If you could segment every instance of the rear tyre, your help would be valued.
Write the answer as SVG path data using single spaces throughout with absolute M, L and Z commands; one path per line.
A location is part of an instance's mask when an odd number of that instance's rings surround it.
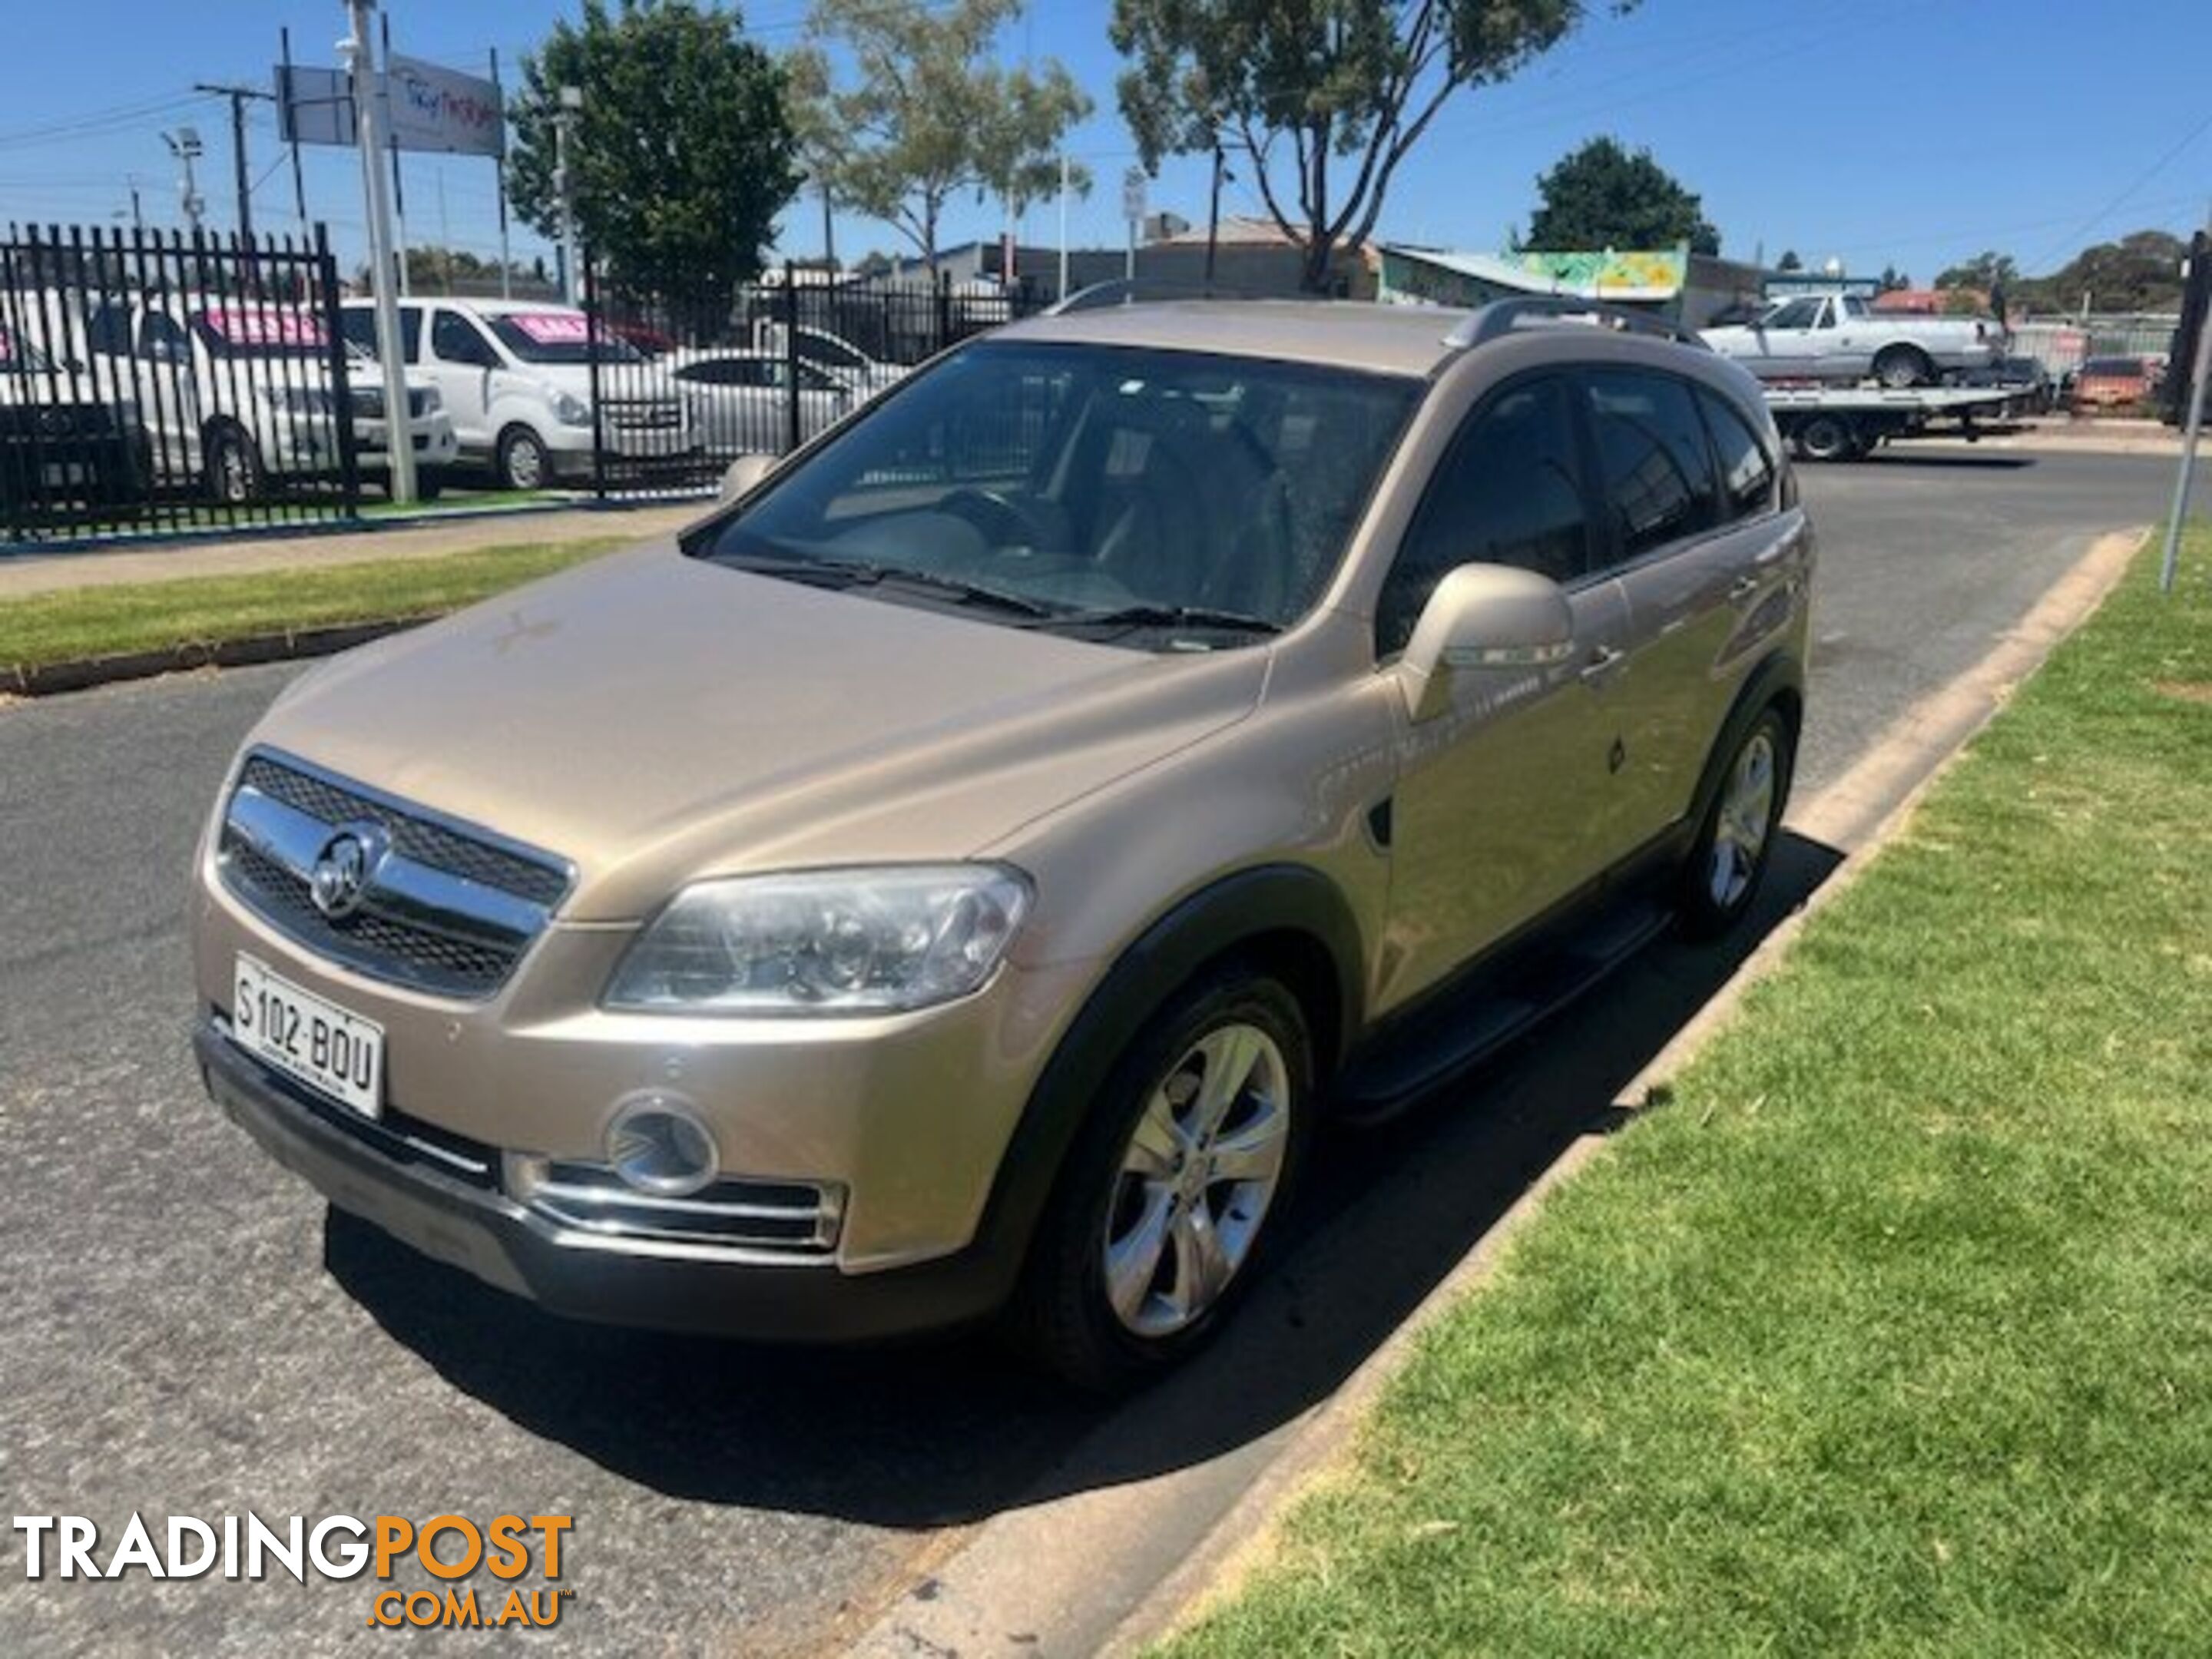
M 495 458 L 495 474 L 501 488 L 511 491 L 532 491 L 544 488 L 550 479 L 550 460 L 544 443 L 532 429 L 520 425 L 507 428 L 499 439 Z
M 1194 983 L 1157 1014 L 1122 1054 L 1070 1153 L 1034 1240 L 1010 1316 L 1009 1333 L 1036 1362 L 1079 1388 L 1103 1395 L 1123 1391 L 1164 1372 L 1211 1339 L 1254 1278 L 1292 1191 L 1313 1116 L 1313 1059 L 1308 1024 L 1297 1000 L 1279 981 L 1234 963 Z
M 425 503 L 435 501 L 444 491 L 446 481 L 443 472 L 440 470 L 425 468 L 417 470 L 416 493 L 418 500 Z
M 1819 414 L 1806 420 L 1798 429 L 1795 444 L 1801 459 L 1815 462 L 1838 461 L 1851 459 L 1861 453 L 1858 438 L 1851 423 L 1838 415 Z
M 1875 379 L 1885 389 L 1903 390 L 1933 382 L 1936 379 L 1934 362 L 1918 348 L 1905 345 L 1887 347 L 1875 356 L 1872 366 Z
M 1769 705 L 1729 755 L 1715 797 L 1681 875 L 1677 907 L 1683 930 L 1693 938 L 1710 939 L 1731 930 L 1750 909 L 1770 865 L 1794 770 L 1794 740 L 1789 723 L 1778 708 Z

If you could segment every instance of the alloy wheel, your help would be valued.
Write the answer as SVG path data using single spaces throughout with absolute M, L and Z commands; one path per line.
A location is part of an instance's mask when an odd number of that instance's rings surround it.
M 1744 745 L 1730 771 L 1722 795 L 1712 842 L 1707 890 L 1715 906 L 1725 911 L 1738 904 L 1753 883 L 1771 830 L 1776 788 L 1777 754 L 1770 732 L 1761 729 Z
M 1158 1338 L 1188 1328 L 1217 1303 L 1247 1262 L 1282 1178 L 1291 1129 L 1290 1073 L 1275 1040 L 1256 1025 L 1237 1023 L 1219 1026 L 1193 1042 L 1152 1089 L 1124 1152 L 1102 1243 L 1107 1296 L 1121 1326 L 1141 1337 Z

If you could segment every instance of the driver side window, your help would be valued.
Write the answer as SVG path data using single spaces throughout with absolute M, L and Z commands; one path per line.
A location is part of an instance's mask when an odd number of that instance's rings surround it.
M 1557 375 L 1516 383 L 1478 410 L 1462 428 L 1433 476 L 1385 583 L 1376 618 L 1378 656 L 1401 652 L 1432 592 L 1449 571 L 1470 562 L 1504 564 L 1536 572 L 1562 584 L 1577 580 L 1590 568 L 1589 516 L 1571 388 Z
M 437 357 L 445 362 L 478 367 L 493 367 L 498 361 L 495 354 L 471 322 L 457 313 L 441 309 L 436 314 L 432 334 L 433 350 Z

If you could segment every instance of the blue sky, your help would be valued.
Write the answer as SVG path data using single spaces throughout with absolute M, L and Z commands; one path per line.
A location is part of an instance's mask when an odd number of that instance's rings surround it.
M 2122 23 L 2076 0 L 1650 0 L 1627 18 L 1596 15 L 1578 36 L 1508 85 L 1462 94 L 1401 171 L 1380 228 L 1387 238 L 1492 250 L 1531 212 L 1534 176 L 1582 139 L 1602 131 L 1643 147 L 1703 197 L 1731 255 L 1797 250 L 1810 264 L 1837 255 L 1854 271 L 1893 264 L 1919 278 L 1987 246 L 2013 252 L 2032 273 L 2053 268 L 2084 243 L 2151 224 L 2185 231 L 2212 206 L 2212 6 L 2204 0 L 2130 0 Z M 201 182 L 215 223 L 234 216 L 226 105 L 191 95 L 196 80 L 268 82 L 280 26 L 289 25 L 298 61 L 330 64 L 343 19 L 337 0 L 73 0 L 66 6 L 11 0 L 0 42 L 0 218 L 107 223 L 125 212 L 135 173 L 150 223 L 179 223 L 173 166 L 158 136 L 164 125 L 195 124 L 210 146 Z M 1006 32 L 1003 56 L 1060 56 L 1099 104 L 1070 145 L 1097 176 L 1097 188 L 1070 214 L 1075 244 L 1120 244 L 1118 177 L 1133 158 L 1111 90 L 1119 63 L 1104 34 L 1109 0 L 1034 0 L 1028 19 Z M 511 64 L 577 0 L 387 0 L 397 49 L 461 67 L 480 66 L 493 46 Z M 496 246 L 493 177 L 488 162 L 413 157 L 406 163 L 410 238 L 492 252 Z M 308 216 L 328 220 L 349 258 L 361 245 L 361 175 L 349 153 L 307 152 Z M 251 136 L 258 215 L 264 229 L 295 228 L 290 175 L 267 106 L 254 107 Z M 1152 204 L 1204 222 L 1206 168 L 1171 161 L 1151 188 Z M 757 0 L 744 13 L 755 36 L 773 50 L 798 39 L 805 0 Z M 800 255 L 820 249 L 819 211 L 802 202 L 785 216 L 784 246 Z M 841 217 L 839 252 L 899 246 L 890 227 Z M 963 204 L 946 228 L 947 243 L 999 230 L 997 207 Z M 1028 215 L 1025 240 L 1055 240 L 1057 213 L 1048 202 Z M 1224 212 L 1259 212 L 1256 193 L 1243 180 L 1226 191 Z M 544 243 L 517 225 L 517 252 L 537 253 Z

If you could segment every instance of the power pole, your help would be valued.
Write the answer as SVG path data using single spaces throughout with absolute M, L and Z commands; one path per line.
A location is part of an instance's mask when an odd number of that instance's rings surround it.
M 201 231 L 204 204 L 197 189 L 195 162 L 204 153 L 204 144 L 196 128 L 185 126 L 161 136 L 180 165 L 179 187 L 181 209 L 193 233 Z
M 195 83 L 196 92 L 228 98 L 230 104 L 239 233 L 242 240 L 250 240 L 252 235 L 250 178 L 245 107 L 249 99 L 276 102 L 276 94 L 256 88 L 224 84 Z
M 416 500 L 416 483 L 399 315 L 392 252 L 391 207 L 385 170 L 380 75 L 369 23 L 376 0 L 345 0 L 351 28 L 350 37 L 338 44 L 339 55 L 350 77 L 356 106 L 357 144 L 362 164 L 368 224 L 369 258 L 376 313 L 380 364 L 386 399 L 390 495 L 394 503 L 410 504 Z

